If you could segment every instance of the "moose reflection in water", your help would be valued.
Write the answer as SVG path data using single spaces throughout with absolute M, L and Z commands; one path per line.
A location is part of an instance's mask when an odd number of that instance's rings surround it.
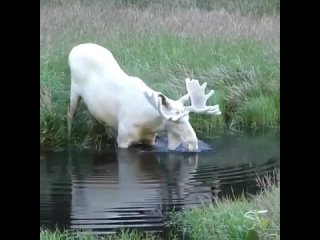
M 81 176 L 73 176 L 72 181 L 72 227 L 81 228 L 92 219 L 96 223 L 98 218 L 105 224 L 104 228 L 115 227 L 119 227 L 124 224 L 134 225 L 139 223 L 140 226 L 146 227 L 151 224 L 153 228 L 158 224 L 162 225 L 162 214 L 168 204 L 171 205 L 175 200 L 177 204 L 189 204 L 193 202 L 198 202 L 198 194 L 194 195 L 188 195 L 188 183 L 189 175 L 196 170 L 198 158 L 197 154 L 183 154 L 167 153 L 163 154 L 147 153 L 138 154 L 126 149 L 120 149 L 113 155 L 105 156 L 105 159 L 100 158 L 99 163 L 95 163 L 91 173 L 88 173 L 85 178 L 81 180 Z M 91 224 L 86 226 L 90 228 L 94 228 Z
M 257 175 L 264 175 L 271 172 L 279 167 L 279 149 L 277 141 L 273 139 L 262 141 L 231 137 L 221 141 L 217 140 L 215 146 L 216 152 L 187 153 L 171 152 L 159 152 L 137 151 L 133 149 L 120 149 L 114 152 L 77 151 L 63 152 L 47 152 L 40 161 L 41 174 L 40 199 L 40 222 L 42 226 L 53 227 L 57 224 L 61 227 L 80 229 L 93 230 L 100 233 L 111 232 L 120 227 L 132 227 L 155 231 L 163 229 L 164 220 L 164 213 L 169 210 L 192 206 L 203 203 L 213 202 L 215 196 L 236 195 L 244 192 L 253 194 L 257 191 L 256 180 Z

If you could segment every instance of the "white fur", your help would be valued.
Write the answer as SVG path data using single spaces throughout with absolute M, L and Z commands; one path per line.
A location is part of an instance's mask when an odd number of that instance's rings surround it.
M 197 150 L 198 146 L 196 133 L 189 122 L 188 112 L 183 103 L 189 99 L 187 94 L 180 99 L 175 101 L 152 89 L 145 84 L 140 78 L 127 75 L 120 67 L 110 51 L 98 45 L 90 43 L 85 43 L 74 47 L 70 52 L 68 60 L 71 73 L 70 106 L 68 116 L 69 135 L 71 131 L 72 120 L 80 97 L 87 107 L 91 115 L 100 122 L 114 129 L 117 133 L 117 143 L 119 148 L 127 148 L 134 144 L 141 143 L 152 145 L 154 144 L 156 135 L 159 131 L 168 131 L 168 148 L 173 150 L 181 143 L 187 145 L 190 150 Z

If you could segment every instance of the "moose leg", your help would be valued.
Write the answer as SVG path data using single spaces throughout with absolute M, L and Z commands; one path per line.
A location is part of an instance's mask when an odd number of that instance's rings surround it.
M 157 134 L 155 133 L 149 133 L 151 134 L 147 134 L 146 137 L 145 135 L 141 141 L 143 145 L 149 146 L 153 146 L 155 143 L 156 138 Z
M 118 147 L 121 148 L 129 148 L 130 146 L 135 144 L 138 143 L 138 135 L 136 130 L 135 132 L 135 128 L 129 125 L 125 124 L 119 124 L 118 130 L 117 143 Z
M 176 134 L 169 132 L 168 133 L 168 149 L 170 150 L 174 150 L 181 144 L 181 140 L 180 140 L 179 136 L 176 135 Z
M 72 91 L 72 87 L 71 86 L 70 100 L 70 104 L 68 112 L 68 137 L 70 140 L 71 134 L 71 129 L 74 115 L 77 108 L 78 103 L 80 99 L 80 97 L 77 93 Z

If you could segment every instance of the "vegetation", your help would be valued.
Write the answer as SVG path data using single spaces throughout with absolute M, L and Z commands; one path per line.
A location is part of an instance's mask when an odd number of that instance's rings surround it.
M 276 176 L 278 181 L 272 183 L 269 177 L 262 179 L 261 184 L 262 191 L 259 195 L 248 198 L 243 197 L 234 201 L 230 199 L 217 199 L 214 204 L 204 205 L 199 208 L 194 208 L 176 213 L 174 213 L 171 224 L 177 225 L 179 230 L 184 232 L 190 239 L 209 239 L 219 239 L 223 240 L 238 239 L 250 240 L 259 239 L 280 239 L 280 173 L 278 172 Z
M 274 239 L 280 239 L 280 172 L 276 172 L 273 179 L 269 175 L 261 179 L 258 182 L 261 189 L 261 193 L 257 195 L 249 197 L 242 196 L 233 200 L 229 199 L 216 199 L 214 204 L 188 209 L 177 212 L 170 213 L 170 221 L 166 224 L 176 230 L 171 232 L 168 239 L 179 239 L 178 236 L 182 234 L 186 239 L 218 239 L 225 240 L 235 239 L 239 240 Z M 62 232 L 58 231 L 52 232 L 45 230 L 40 230 L 40 240 L 73 240 L 77 236 L 84 240 L 93 240 L 100 239 L 96 236 L 91 234 L 87 235 L 75 234 L 71 232 Z M 151 234 L 142 233 L 136 230 L 131 231 L 127 230 L 123 230 L 119 233 L 113 234 L 104 239 L 162 239 L 161 237 Z
M 41 80 L 40 101 L 40 146 L 45 147 L 63 147 L 67 142 L 67 112 L 69 101 L 70 77 L 67 61 L 68 54 L 73 46 L 85 42 L 94 42 L 104 46 L 111 50 L 121 66 L 128 74 L 140 77 L 151 87 L 166 94 L 173 99 L 185 94 L 184 78 L 189 77 L 208 82 L 208 88 L 216 90 L 210 102 L 214 104 L 219 103 L 223 114 L 218 117 L 191 114 L 191 122 L 197 132 L 218 131 L 266 128 L 279 128 L 280 122 L 280 35 L 279 0 L 262 1 L 258 0 L 188 0 L 184 1 L 174 0 L 125 0 L 119 1 L 87 0 L 77 1 L 73 0 L 63 1 L 54 0 L 48 1 L 42 0 L 40 8 L 41 17 L 40 36 L 40 76 Z M 73 126 L 71 143 L 80 146 L 99 145 L 109 139 L 110 134 L 89 115 L 84 105 L 80 103 Z
M 103 237 L 95 234 L 90 234 L 74 233 L 70 231 L 61 231 L 57 230 L 53 232 L 45 229 L 40 229 L 40 240 L 101 240 L 99 239 L 108 240 L 159 240 L 163 239 L 161 237 L 151 233 L 143 233 L 136 230 L 131 231 L 127 230 L 121 230 L 119 233 L 115 234 L 111 234 Z M 177 239 L 174 237 L 169 239 L 174 240 Z

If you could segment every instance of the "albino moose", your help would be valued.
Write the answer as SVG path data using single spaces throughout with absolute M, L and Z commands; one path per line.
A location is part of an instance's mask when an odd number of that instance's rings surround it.
M 198 80 L 194 80 L 186 79 L 186 84 L 187 94 L 176 100 L 171 99 L 160 92 L 155 91 L 146 85 L 140 78 L 127 75 L 121 68 L 110 51 L 96 44 L 90 43 L 85 43 L 74 47 L 70 53 L 68 59 L 71 75 L 70 104 L 68 114 L 68 132 L 70 137 L 72 122 L 79 100 L 82 99 L 90 114 L 99 122 L 114 129 L 116 133 L 117 144 L 119 148 L 128 148 L 134 144 L 154 145 L 157 133 L 161 131 L 166 131 L 168 138 L 168 150 L 174 150 L 181 144 L 187 147 L 189 151 L 194 151 L 198 150 L 198 141 L 197 136 L 189 121 L 189 113 L 192 112 L 201 114 L 220 115 L 219 105 L 211 106 L 206 105 L 207 100 L 215 92 L 212 90 L 205 95 L 206 82 L 200 87 Z M 191 106 L 184 106 L 190 98 Z

